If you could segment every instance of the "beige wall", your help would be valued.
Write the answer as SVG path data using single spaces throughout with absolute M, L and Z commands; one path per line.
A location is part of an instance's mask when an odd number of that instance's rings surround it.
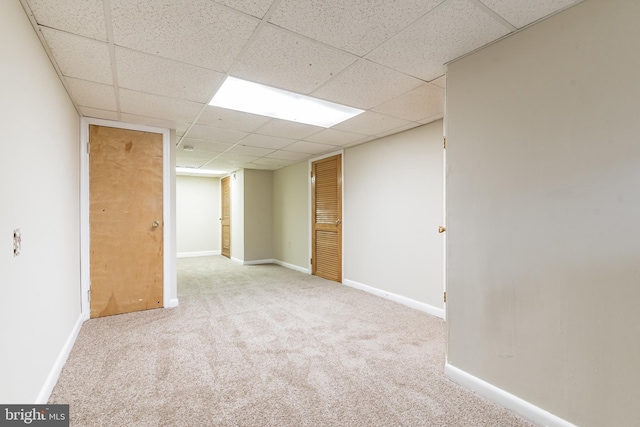
M 0 102 L 0 121 L 2 125 L 2 140 L 0 144 L 0 296 L 2 303 L 0 314 L 0 379 L 0 402 L 7 404 L 35 402 L 55 362 L 80 315 L 79 118 L 30 23 L 18 1 L 1 1 L 0 6 Z M 20 227 L 22 234 L 22 253 L 17 257 L 13 256 L 13 231 Z
M 443 235 L 438 234 L 438 226 L 443 224 L 443 129 L 441 120 L 427 125 L 347 149 L 344 156 L 344 278 L 372 287 L 406 297 L 439 309 L 443 309 L 443 262 L 444 248 Z
M 302 162 L 295 165 L 275 171 L 273 175 L 273 257 L 282 262 L 296 266 L 302 269 L 309 269 L 310 228 L 309 207 L 309 167 L 308 162 Z
M 176 181 L 176 194 L 177 248 L 178 256 L 185 255 L 195 255 L 199 253 L 215 252 L 219 253 L 221 241 L 220 232 L 220 205 L 221 199 L 219 178 L 183 176 L 177 176 Z
M 449 363 L 575 424 L 587 427 L 637 425 L 640 418 L 640 308 L 640 119 L 640 98 L 638 41 L 640 37 L 640 2 L 633 0 L 587 1 L 516 35 L 451 64 L 447 73 L 447 207 Z
M 273 171 L 245 169 L 244 175 L 244 261 L 256 261 L 273 259 L 273 235 L 272 231 L 273 221 Z

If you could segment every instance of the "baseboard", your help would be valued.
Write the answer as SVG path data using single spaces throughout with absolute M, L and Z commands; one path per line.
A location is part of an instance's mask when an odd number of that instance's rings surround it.
M 348 279 L 343 279 L 343 284 L 350 287 L 364 291 L 383 298 L 388 299 L 406 306 L 426 313 L 444 319 L 445 313 L 443 309 L 432 306 L 428 304 L 417 301 L 401 295 L 396 294 L 356 282 Z
M 245 265 L 256 265 L 269 264 L 273 264 L 275 260 L 271 259 L 262 259 L 264 260 L 259 260 L 243 261 L 242 264 Z
M 174 299 L 170 299 L 167 308 L 179 307 L 179 302 L 178 298 L 172 298 Z
M 295 270 L 303 273 L 310 274 L 310 270 L 311 269 L 302 267 L 292 264 L 288 263 L 275 259 L 274 258 L 273 263 L 284 267 L 285 267 L 289 269 Z
M 46 404 L 57 382 L 61 372 L 73 347 L 82 325 L 87 318 L 81 313 L 78 318 L 60 353 L 57 358 L 49 374 L 36 399 L 35 404 Z
M 244 261 L 240 259 L 232 257 L 230 257 L 231 260 L 242 265 L 244 265 Z
M 552 414 L 526 401 L 503 390 L 447 363 L 444 369 L 445 376 L 460 385 L 473 391 L 479 395 L 511 411 L 533 423 L 539 426 L 552 427 L 576 427 L 575 425 Z
M 201 257 L 206 256 L 221 255 L 221 251 L 220 250 L 216 250 L 214 251 L 210 251 L 188 252 L 184 252 L 178 253 L 176 254 L 177 258 Z

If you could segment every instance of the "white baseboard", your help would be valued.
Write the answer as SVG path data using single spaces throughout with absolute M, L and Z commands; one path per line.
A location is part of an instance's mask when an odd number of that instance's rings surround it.
M 177 258 L 201 257 L 206 256 L 221 255 L 221 251 L 219 250 L 215 250 L 217 251 L 209 251 L 189 252 L 176 253 Z
M 575 425 L 552 414 L 526 401 L 503 390 L 447 363 L 444 369 L 445 376 L 462 386 L 471 390 L 483 397 L 515 413 L 533 423 L 539 426 L 552 427 L 576 427 Z
M 289 269 L 295 270 L 303 273 L 310 274 L 310 270 L 311 269 L 302 267 L 292 264 L 288 263 L 275 259 L 274 258 L 273 263 L 284 267 L 285 267 Z
M 260 260 L 242 261 L 243 265 L 256 265 L 269 264 L 273 264 L 275 260 L 271 259 L 262 259 L 264 260 Z
M 343 284 L 347 286 L 367 292 L 380 297 L 388 299 L 406 306 L 426 313 L 444 319 L 445 315 L 444 310 L 409 298 L 401 295 L 396 294 L 356 282 L 348 279 L 343 279 Z
M 35 404 L 46 404 L 57 382 L 61 372 L 73 347 L 82 325 L 87 318 L 81 313 L 79 316 L 66 341 L 37 397 Z
M 240 259 L 232 257 L 230 257 L 231 260 L 242 265 L 244 265 L 244 261 Z
M 177 307 L 179 306 L 179 302 L 178 298 L 174 298 L 169 300 L 168 307 L 166 308 L 170 308 Z

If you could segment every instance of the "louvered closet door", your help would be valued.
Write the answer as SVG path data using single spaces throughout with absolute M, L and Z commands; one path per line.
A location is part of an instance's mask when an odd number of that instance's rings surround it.
M 341 154 L 312 163 L 312 274 L 341 283 L 342 277 L 342 183 Z

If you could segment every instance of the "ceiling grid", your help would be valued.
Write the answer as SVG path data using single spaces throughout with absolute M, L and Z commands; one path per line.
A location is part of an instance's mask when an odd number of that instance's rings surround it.
M 126 0 L 20 0 L 57 72 L 79 113 L 85 116 L 176 129 L 178 137 L 177 166 L 227 171 L 243 168 L 274 170 L 313 157 L 422 125 L 443 118 L 445 91 L 445 64 L 582 1 L 577 0 L 308 0 Z M 207 105 L 228 75 L 366 110 L 362 114 L 326 129 Z

